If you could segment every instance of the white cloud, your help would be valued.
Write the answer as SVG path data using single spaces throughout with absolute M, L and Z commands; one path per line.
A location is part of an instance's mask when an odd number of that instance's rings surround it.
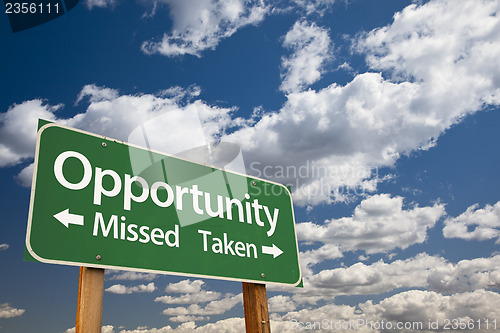
M 202 307 L 197 304 L 192 304 L 187 307 L 172 307 L 165 309 L 162 313 L 168 316 L 198 316 L 219 315 L 224 313 L 228 311 L 238 304 L 242 303 L 242 294 L 235 295 L 227 294 L 223 298 L 209 302 L 205 307 Z
M 277 312 L 288 312 L 293 311 L 296 309 L 296 305 L 294 301 L 292 300 L 290 296 L 289 296 L 278 295 L 268 299 L 268 303 L 269 311 L 270 313 Z
M 446 262 L 443 258 L 435 257 L 422 253 L 413 258 L 402 260 L 398 260 L 388 263 L 381 260 L 370 265 L 362 263 L 357 263 L 349 267 L 323 270 L 309 277 L 304 283 L 309 288 L 316 289 L 312 292 L 316 294 L 323 292 L 326 298 L 337 295 L 378 294 L 400 288 L 406 288 L 427 287 L 428 283 L 427 279 L 434 268 L 446 266 Z
M 173 21 L 173 29 L 169 34 L 165 33 L 160 41 L 143 42 L 142 49 L 147 54 L 159 53 L 168 56 L 177 56 L 187 54 L 198 56 L 206 49 L 215 49 L 221 39 L 228 38 L 241 28 L 248 25 L 255 25 L 262 21 L 267 12 L 268 8 L 262 0 L 212 0 L 208 1 L 198 0 L 161 0 L 170 6 L 170 15 Z
M 32 100 L 11 106 L 6 113 L 0 114 L 0 167 L 11 166 L 27 160 L 32 160 L 34 156 L 38 118 L 44 119 L 127 142 L 131 132 L 143 123 L 156 117 L 168 115 L 167 120 L 176 119 L 180 121 L 185 114 L 195 115 L 202 132 L 198 136 L 194 135 L 186 136 L 186 131 L 192 130 L 187 123 L 185 127 L 179 126 L 171 126 L 171 123 L 161 123 L 156 132 L 147 133 L 151 140 L 160 141 L 165 144 L 161 147 L 165 153 L 175 153 L 179 147 L 186 147 L 193 148 L 199 145 L 200 135 L 205 143 L 212 143 L 216 141 L 216 137 L 228 126 L 232 126 L 241 120 L 231 118 L 230 113 L 235 109 L 210 106 L 198 100 L 187 101 L 196 96 L 196 90 L 192 86 L 185 91 L 176 89 L 167 93 L 163 92 L 158 95 L 147 94 L 135 95 L 119 95 L 116 90 L 104 87 L 98 87 L 94 85 L 88 85 L 83 87 L 78 99 L 79 103 L 88 98 L 89 105 L 84 113 L 78 114 L 71 118 L 57 118 L 56 112 L 62 105 L 51 106 L 40 100 Z M 33 169 L 33 165 L 28 165 L 17 177 L 18 182 L 27 186 L 31 185 L 31 176 Z
M 282 58 L 282 76 L 283 80 L 280 89 L 286 93 L 299 92 L 309 85 L 319 80 L 324 66 L 327 61 L 331 60 L 331 42 L 326 29 L 319 27 L 314 23 L 309 23 L 305 21 L 298 21 L 284 37 L 283 46 L 292 50 L 293 52 L 291 56 Z
M 467 322 L 472 319 L 475 323 L 475 327 L 467 332 L 478 333 L 485 331 L 484 325 L 487 319 L 490 325 L 489 329 L 493 329 L 492 322 L 500 316 L 500 294 L 491 291 L 479 290 L 451 295 L 445 295 L 431 291 L 409 290 L 384 299 L 377 304 L 372 301 L 360 303 L 356 306 L 329 304 L 314 308 L 308 308 L 289 312 L 283 315 L 271 312 L 271 332 L 278 332 L 289 333 L 306 330 L 298 328 L 298 322 L 304 327 L 309 323 L 317 323 L 334 326 L 323 326 L 323 328 L 341 333 L 356 331 L 362 333 L 375 333 L 383 331 L 379 329 L 370 329 L 370 325 L 374 325 L 391 322 L 394 327 L 398 322 L 416 327 L 421 324 L 422 329 L 406 330 L 393 330 L 397 332 L 410 332 L 417 331 L 425 333 L 436 331 L 428 329 L 429 321 L 439 321 L 439 330 L 443 329 L 444 319 L 457 319 Z M 121 330 L 120 333 L 161 333 L 180 332 L 213 333 L 218 332 L 235 333 L 244 332 L 244 318 L 228 318 L 216 322 L 197 327 L 194 322 L 187 322 L 174 329 L 169 326 L 148 329 L 144 328 L 132 330 Z M 480 330 L 477 325 L 479 319 L 483 325 Z M 350 322 L 352 326 L 342 329 L 342 324 L 349 326 Z
M 103 8 L 113 7 L 116 3 L 116 0 L 85 0 L 85 4 L 89 10 L 93 9 L 94 7 Z
M 243 300 L 241 292 L 240 294 L 236 295 L 227 294 L 222 298 L 218 300 L 212 301 L 206 305 L 201 314 L 211 315 L 220 314 L 224 313 L 228 311 L 238 304 L 242 304 Z
M 167 304 L 188 304 L 203 303 L 212 301 L 216 300 L 221 297 L 221 293 L 212 291 L 201 290 L 201 291 L 194 293 L 185 294 L 178 297 L 175 297 L 167 295 L 155 298 L 155 302 L 161 302 Z
M 359 255 L 358 258 L 359 261 L 366 261 L 370 258 L 369 256 Z
M 500 288 L 500 255 L 489 258 L 480 258 L 469 260 L 463 260 L 455 264 L 449 263 L 444 259 L 422 253 L 413 258 L 386 263 L 381 260 L 370 265 L 366 265 L 362 263 L 357 263 L 349 267 L 323 270 L 304 281 L 312 288 L 318 288 L 331 295 L 378 294 L 401 288 L 428 288 L 435 291 L 445 293 L 454 293 L 486 288 Z
M 429 320 L 439 322 L 439 329 L 442 330 L 446 319 L 449 320 L 457 319 L 466 323 L 473 319 L 475 326 L 469 331 L 476 332 L 480 332 L 485 329 L 484 325 L 487 318 L 490 322 L 500 317 L 500 294 L 491 291 L 479 290 L 447 296 L 435 292 L 429 291 L 412 290 L 395 295 L 383 300 L 378 304 L 374 305 L 371 300 L 359 305 L 362 312 L 368 316 L 397 322 L 419 322 L 423 323 L 425 331 L 433 331 L 428 329 Z M 480 330 L 478 326 L 477 320 L 482 320 L 483 326 Z M 450 327 L 451 323 L 447 326 Z
M 451 217 L 445 220 L 445 225 L 443 229 L 443 235 L 447 238 L 459 238 L 469 240 L 478 240 L 480 241 L 499 237 L 500 233 L 500 202 L 497 202 L 494 206 L 486 205 L 484 208 L 480 209 L 478 204 L 468 207 L 466 211 L 457 217 Z M 499 242 L 500 238 L 498 238 L 497 243 Z
M 468 1 L 466 6 L 454 1 L 431 1 L 423 5 L 412 4 L 396 16 L 392 24 L 360 36 L 354 41 L 356 51 L 365 54 L 370 69 L 380 73 L 369 72 L 357 75 L 352 81 L 343 86 L 334 84 L 317 91 L 310 90 L 289 94 L 287 102 L 278 112 L 264 115 L 253 127 L 247 126 L 223 138 L 243 146 L 245 159 L 253 162 L 252 174 L 294 186 L 294 201 L 302 205 L 348 199 L 356 188 L 359 192 L 374 191 L 379 178 L 372 172 L 378 168 L 392 166 L 401 155 L 420 149 L 430 149 L 441 134 L 468 114 L 481 110 L 487 104 L 500 104 L 500 67 L 495 65 L 500 53 L 499 15 L 495 15 L 500 4 L 492 1 Z M 295 175 L 302 167 L 308 170 L 301 176 Z
M 127 140 L 130 133 L 138 126 L 146 121 L 165 113 L 179 112 L 183 110 L 193 110 L 209 127 L 214 121 L 222 124 L 230 122 L 228 113 L 233 109 L 228 109 L 213 107 L 213 108 L 200 101 L 195 101 L 186 105 L 181 104 L 178 99 L 174 97 L 168 98 L 151 94 L 131 95 L 116 95 L 101 91 L 108 91 L 109 88 L 101 87 L 93 87 L 89 90 L 86 85 L 82 91 L 86 91 L 85 95 L 89 97 L 90 103 L 85 113 L 79 114 L 70 119 L 67 119 L 59 121 L 74 127 L 89 130 L 94 133 L 103 135 L 125 141 Z M 166 133 L 172 132 L 172 136 L 169 141 L 172 141 L 172 145 L 185 139 L 179 137 L 180 132 L 175 132 L 176 128 L 172 126 L 167 132 L 164 127 L 161 133 L 147 133 L 152 136 L 164 137 Z M 182 130 L 185 134 L 186 129 L 182 127 Z M 209 135 L 213 133 L 205 133 Z
M 176 316 L 169 318 L 170 321 L 175 322 L 190 322 L 201 321 L 205 321 L 209 319 L 209 317 L 198 316 L 186 315 L 180 315 Z
M 464 260 L 460 261 L 456 264 L 452 264 L 440 265 L 433 268 L 429 273 L 427 280 L 430 289 L 445 293 L 451 293 L 469 291 L 477 289 L 487 288 L 500 289 L 500 256 L 497 255 L 490 258 L 478 258 L 470 260 Z
M 297 224 L 296 228 L 299 240 L 306 241 L 316 241 L 332 245 L 338 246 L 342 252 L 361 250 L 369 254 L 389 251 L 397 248 L 405 249 L 414 244 L 424 242 L 427 238 L 427 230 L 433 227 L 438 219 L 445 214 L 444 204 L 435 204 L 431 207 L 423 207 L 415 206 L 409 209 L 403 209 L 403 198 L 398 196 L 392 197 L 387 194 L 378 194 L 365 199 L 356 207 L 352 216 L 337 219 L 327 220 L 325 224 L 321 225 L 310 222 L 301 223 Z
M 24 168 L 22 170 L 15 178 L 19 185 L 23 186 L 24 187 L 29 187 L 33 184 L 32 183 L 34 168 L 34 163 L 30 164 Z
M 161 328 L 153 328 L 149 329 L 145 328 L 139 328 L 132 330 L 121 330 L 120 333 L 192 333 L 190 332 L 199 333 L 239 333 L 245 331 L 244 320 L 243 318 L 227 318 L 213 323 L 209 323 L 199 327 L 198 328 L 194 322 L 186 322 L 182 324 L 175 328 L 171 328 L 170 326 L 166 326 Z M 189 318 L 188 316 L 185 316 L 185 320 Z
M 33 157 L 37 130 L 37 119 L 40 118 L 51 121 L 55 120 L 55 112 L 62 107 L 62 105 L 50 106 L 45 104 L 43 100 L 36 99 L 34 100 L 26 101 L 20 104 L 14 104 L 4 113 L 0 114 L 0 167 L 10 166 L 17 164 L 23 160 L 28 159 Z
M 339 258 L 343 256 L 342 252 L 339 246 L 334 244 L 325 244 L 314 250 L 308 250 L 300 253 L 300 262 L 302 267 L 306 268 L 306 270 L 312 266 L 321 262 L 324 260 L 331 260 Z M 297 234 L 300 236 L 304 229 L 302 225 L 306 225 L 306 223 L 296 224 Z
M 76 101 L 77 104 L 82 101 L 86 97 L 88 97 L 91 103 L 95 103 L 103 101 L 109 101 L 118 98 L 119 96 L 118 90 L 104 87 L 99 87 L 94 84 L 90 84 L 84 86 L 80 92 Z
M 113 285 L 104 290 L 105 291 L 116 294 L 124 294 L 139 293 L 143 293 L 145 292 L 150 293 L 156 290 L 157 289 L 152 281 L 151 283 L 150 283 L 146 285 L 142 284 L 137 286 L 128 287 L 120 284 Z
M 500 93 L 498 89 L 499 69 L 494 63 L 500 51 L 499 16 L 500 4 L 496 1 L 470 1 L 461 3 L 445 0 L 435 0 L 420 6 L 415 4 L 409 6 L 394 16 L 394 21 L 391 26 L 375 29 L 359 40 L 358 50 L 366 52 L 369 65 L 376 70 L 390 70 L 396 79 L 423 82 L 426 89 L 436 89 L 433 94 L 437 98 L 427 101 L 423 100 L 415 102 L 426 103 L 427 107 L 435 108 L 449 106 L 441 112 L 452 114 L 474 111 L 484 103 L 498 104 L 500 100 Z M 450 106 L 462 106 L 454 112 Z M 449 104 L 455 98 L 459 98 L 457 102 Z M 432 94 L 431 90 L 425 93 Z
M 210 319 L 206 316 L 222 314 L 231 309 L 237 304 L 242 302 L 242 294 L 237 295 L 227 294 L 223 296 L 220 292 L 208 291 L 201 288 L 206 283 L 201 280 L 193 280 L 188 279 L 175 283 L 169 283 L 164 291 L 171 293 L 177 293 L 182 295 L 175 297 L 168 295 L 155 298 L 155 302 L 161 302 L 167 304 L 191 304 L 186 307 L 171 307 L 164 310 L 162 314 L 170 316 L 170 320 L 175 322 L 200 321 Z M 197 303 L 207 303 L 203 308 Z
M 184 99 L 190 100 L 190 99 L 198 97 L 201 93 L 201 89 L 199 86 L 195 85 L 188 86 L 190 87 L 184 88 L 179 86 L 175 86 L 162 90 L 160 94 L 163 97 L 173 98 L 177 101 L 181 101 Z
M 0 318 L 9 318 L 18 317 L 22 315 L 25 311 L 24 309 L 18 309 L 14 308 L 7 303 L 3 303 L 1 304 L 0 305 Z
M 125 271 L 106 270 L 106 275 L 112 275 L 106 278 L 109 280 L 127 280 L 132 281 L 141 280 L 150 281 L 154 279 L 158 276 L 157 274 L 126 271 Z
M 0 244 L 0 251 L 2 251 L 7 250 L 10 246 L 8 244 L 4 243 L 2 244 Z
M 282 316 L 272 314 L 272 324 L 280 332 L 288 332 L 305 331 L 308 325 L 343 333 L 355 331 L 365 333 L 390 332 L 433 332 L 443 330 L 443 325 L 446 319 L 450 320 L 450 329 L 452 319 L 458 319 L 466 323 L 473 319 L 475 326 L 467 332 L 481 332 L 485 330 L 484 324 L 488 319 L 492 330 L 491 323 L 498 317 L 500 297 L 498 293 L 482 290 L 471 292 L 456 294 L 449 296 L 430 291 L 410 290 L 389 297 L 376 304 L 371 300 L 354 306 L 328 304 L 321 307 L 290 312 Z M 435 321 L 439 321 L 439 330 L 429 329 L 429 321 Z M 414 329 L 397 329 L 397 325 L 412 327 Z M 382 321 L 386 328 L 392 326 L 392 329 L 381 329 Z M 479 319 L 483 325 L 479 330 L 477 323 Z
M 308 323 L 312 323 L 317 322 L 322 323 L 324 319 L 335 321 L 345 321 L 349 322 L 349 320 L 355 321 L 365 317 L 357 311 L 355 306 L 341 305 L 329 304 L 317 308 L 309 309 L 302 309 L 298 311 L 290 312 L 282 316 L 274 315 L 272 321 L 280 328 L 279 332 L 289 332 L 306 331 L 305 327 L 307 327 Z M 352 331 L 363 333 L 367 332 L 362 326 L 358 329 L 353 329 Z M 335 329 L 335 325 L 332 330 L 343 333 L 347 331 L 340 329 Z M 299 329 L 300 322 L 303 329 Z
M 205 282 L 201 280 L 197 280 L 191 281 L 190 279 L 186 279 L 181 281 L 177 283 L 172 283 L 168 284 L 165 290 L 166 292 L 175 293 L 197 293 L 201 291 L 201 287 L 205 284 Z
M 316 14 L 323 15 L 326 10 L 327 10 L 334 4 L 335 0 L 294 0 L 295 3 L 301 8 L 305 9 L 307 14 L 308 15 L 312 14 Z
M 270 286 L 270 290 L 292 293 L 291 299 L 296 305 L 303 304 L 315 304 L 319 301 L 330 301 L 335 297 L 341 295 L 362 295 L 379 294 L 405 288 L 403 289 L 421 288 L 445 294 L 467 292 L 482 289 L 500 289 L 500 254 L 489 258 L 479 258 L 468 260 L 462 260 L 457 263 L 451 263 L 441 257 L 420 253 L 414 257 L 403 260 L 397 260 L 390 262 L 379 261 L 369 264 L 359 262 L 351 266 L 331 269 L 323 269 L 315 272 L 310 268 L 303 270 L 304 288 L 294 288 Z M 288 306 L 292 306 L 291 302 Z

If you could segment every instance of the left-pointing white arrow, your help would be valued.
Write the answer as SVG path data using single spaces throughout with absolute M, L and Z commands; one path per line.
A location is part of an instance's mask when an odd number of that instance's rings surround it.
M 53 216 L 67 228 L 69 227 L 69 224 L 80 225 L 84 225 L 84 216 L 69 213 L 69 208 L 67 209 L 62 211 L 54 215 Z
M 283 253 L 284 252 L 280 249 L 274 244 L 273 243 L 272 247 L 266 246 L 262 246 L 262 253 L 265 254 L 271 254 L 273 255 L 273 259 L 277 257 Z

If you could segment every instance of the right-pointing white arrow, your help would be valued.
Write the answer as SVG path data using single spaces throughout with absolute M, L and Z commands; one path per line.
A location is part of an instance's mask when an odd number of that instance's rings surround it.
M 265 254 L 272 254 L 273 256 L 273 258 L 275 258 L 282 254 L 283 252 L 282 250 L 278 248 L 274 243 L 272 246 L 273 247 L 267 246 L 262 246 L 262 253 Z
M 84 225 L 84 216 L 69 213 L 69 208 L 67 209 L 62 211 L 54 215 L 53 216 L 67 228 L 69 227 L 69 224 L 80 225 Z

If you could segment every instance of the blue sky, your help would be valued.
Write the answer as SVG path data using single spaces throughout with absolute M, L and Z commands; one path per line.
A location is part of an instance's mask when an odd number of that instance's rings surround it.
M 206 143 L 231 142 L 240 146 L 248 173 L 292 186 L 304 289 L 267 286 L 273 332 L 295 332 L 295 322 L 364 320 L 374 322 L 422 322 L 426 332 L 429 321 L 459 319 L 483 324 L 500 320 L 500 212 L 499 177 L 500 31 L 500 1 L 411 1 L 313 0 L 272 1 L 82 0 L 75 8 L 55 20 L 18 33 L 12 33 L 6 14 L 0 20 L 1 39 L 0 160 L 1 193 L 0 226 L 0 332 L 70 332 L 74 330 L 79 268 L 22 261 L 23 256 L 38 117 L 125 141 L 139 124 L 177 113 L 199 115 Z M 106 271 L 102 332 L 241 332 L 244 326 L 241 283 L 215 280 L 115 271 Z M 151 138 L 164 140 L 167 154 L 194 143 L 192 123 L 180 120 L 166 131 L 150 132 Z M 360 332 L 380 332 L 377 328 L 361 327 Z

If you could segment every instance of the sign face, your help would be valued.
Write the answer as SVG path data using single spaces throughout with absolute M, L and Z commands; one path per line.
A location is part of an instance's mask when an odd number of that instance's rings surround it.
M 50 123 L 41 127 L 38 134 L 26 243 L 27 251 L 35 260 L 46 263 L 131 270 L 252 282 L 298 285 L 302 279 L 298 259 L 298 250 L 290 191 L 283 185 L 188 161 L 100 136 Z

